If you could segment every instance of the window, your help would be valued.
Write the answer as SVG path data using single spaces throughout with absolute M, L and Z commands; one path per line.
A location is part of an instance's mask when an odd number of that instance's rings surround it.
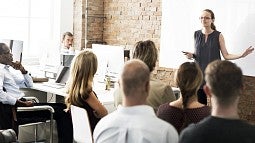
M 21 0 L 10 0 L 6 1 L 0 1 L 0 19 L 1 23 L 0 28 L 0 39 L 11 39 L 24 41 L 23 50 L 23 64 L 27 65 L 42 64 L 49 63 L 55 65 L 59 63 L 60 58 L 56 57 L 59 53 L 61 34 L 66 31 L 72 31 L 72 24 L 73 22 L 72 17 L 63 18 L 63 13 L 61 16 L 62 8 L 67 6 L 69 7 L 67 13 L 73 13 L 72 8 L 72 0 Z M 64 18 L 65 22 L 62 22 Z M 65 24 L 63 27 L 63 23 Z

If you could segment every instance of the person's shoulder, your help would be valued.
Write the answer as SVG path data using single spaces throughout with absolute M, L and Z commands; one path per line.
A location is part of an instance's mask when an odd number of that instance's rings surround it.
M 246 129 L 251 131 L 254 132 L 255 130 L 255 125 L 251 124 L 245 120 L 237 120 L 236 125 L 237 123 L 239 127 L 240 125 L 240 128 Z
M 161 122 L 161 126 L 158 126 L 158 129 L 160 129 L 162 134 L 166 133 L 165 134 L 165 136 L 167 136 L 172 139 L 176 138 L 177 141 L 179 136 L 177 131 L 175 127 L 171 124 L 163 120 L 158 118 L 159 122 L 157 123 L 158 122 L 154 123 L 157 124 Z
M 118 116 L 116 112 L 117 111 L 112 111 L 114 112 L 110 113 L 102 118 L 100 120 L 97 124 L 97 126 L 106 126 L 104 125 L 110 126 L 112 121 L 113 123 L 114 121 L 117 116 Z
M 150 85 L 152 86 L 165 88 L 166 87 L 171 87 L 171 86 L 157 79 L 155 79 L 151 78 L 150 81 Z
M 204 111 L 210 113 L 211 111 L 211 107 L 206 105 L 202 106 L 198 108 L 193 108 L 199 110 L 200 111 Z
M 196 38 L 196 37 L 200 37 L 201 35 L 203 35 L 202 30 L 197 30 L 194 32 L 194 37 Z M 199 35 L 200 35 L 200 36 Z
M 0 64 L 0 70 L 4 69 L 4 67 L 7 66 L 1 63 Z
M 218 35 L 222 35 L 220 31 L 214 30 L 214 33 Z
M 165 130 L 172 132 L 176 132 L 177 134 L 177 132 L 175 128 L 172 124 L 170 124 L 167 122 L 157 117 L 155 120 L 154 124 L 157 126 L 158 126 L 158 129 L 159 127 L 162 131 Z
M 169 105 L 169 102 L 165 103 L 164 103 L 159 106 L 157 112 L 157 114 L 164 114 L 166 112 L 171 112 L 172 107 Z
M 150 80 L 150 93 L 149 95 L 150 97 L 155 96 L 163 98 L 166 98 L 167 101 L 172 101 L 176 98 L 175 97 L 173 93 L 172 87 L 170 85 L 158 80 Z
M 202 33 L 202 32 L 201 28 L 200 30 L 197 30 L 193 33 L 196 34 Z
M 182 131 L 181 133 L 186 134 L 184 133 L 189 133 L 191 132 L 195 134 L 200 132 L 202 128 L 203 129 L 206 125 L 207 127 L 207 124 L 210 124 L 211 116 L 209 116 L 205 118 L 204 119 L 197 123 L 193 123 L 191 124 Z
M 189 126 L 185 128 L 181 131 L 180 136 L 180 142 L 184 143 L 192 141 L 196 141 L 198 138 L 202 138 L 200 136 L 202 131 L 200 129 L 202 125 L 201 126 L 201 122 L 197 123 L 196 124 L 194 123 L 187 125 Z

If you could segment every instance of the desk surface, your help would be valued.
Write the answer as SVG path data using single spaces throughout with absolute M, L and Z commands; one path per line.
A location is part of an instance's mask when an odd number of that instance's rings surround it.
M 94 89 L 97 95 L 99 100 L 103 103 L 105 104 L 109 104 L 114 102 L 114 98 L 113 95 L 114 89 L 108 90 L 104 90 L 103 86 L 102 85 L 98 85 L 97 88 Z M 32 88 L 31 89 L 37 90 L 45 92 L 54 94 L 62 96 L 67 96 L 66 92 L 66 88 L 65 87 L 61 88 L 56 88 L 45 85 L 45 83 L 41 82 L 43 83 L 34 83 Z

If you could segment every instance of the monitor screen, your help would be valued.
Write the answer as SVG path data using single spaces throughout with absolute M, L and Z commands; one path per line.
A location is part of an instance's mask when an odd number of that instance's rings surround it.
M 73 54 L 61 54 L 60 57 L 61 64 L 60 65 L 68 67 L 70 67 L 72 60 L 73 59 L 75 55 Z
M 97 56 L 98 62 L 98 69 L 96 75 L 102 77 L 100 78 L 104 78 L 106 74 L 111 74 L 109 75 L 117 78 L 119 75 L 121 71 L 124 64 L 124 47 L 120 46 L 103 45 L 99 44 L 92 44 L 92 50 L 95 54 Z
M 66 66 L 60 66 L 58 70 L 55 82 L 57 83 L 61 83 L 66 84 L 67 81 L 69 77 L 70 72 L 70 68 Z

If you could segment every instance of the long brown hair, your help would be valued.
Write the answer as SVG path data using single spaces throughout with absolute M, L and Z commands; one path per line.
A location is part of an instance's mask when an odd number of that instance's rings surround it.
M 181 129 L 181 130 L 186 127 L 190 122 L 186 115 L 187 103 L 188 103 L 190 98 L 194 96 L 196 96 L 196 94 L 203 80 L 203 75 L 201 70 L 199 66 L 194 62 L 186 62 L 182 64 L 177 71 L 176 83 L 177 85 L 180 89 L 183 103 L 182 102 L 184 115 L 183 121 L 183 125 Z
M 68 92 L 67 90 L 68 95 L 66 99 L 67 110 L 68 109 L 70 109 L 70 105 L 72 104 L 78 106 L 82 106 L 84 101 L 89 97 L 89 95 L 92 91 L 92 85 L 94 76 L 97 70 L 98 63 L 96 55 L 93 52 L 89 51 L 83 51 L 77 55 L 73 60 L 71 65 L 70 76 L 68 82 Z

